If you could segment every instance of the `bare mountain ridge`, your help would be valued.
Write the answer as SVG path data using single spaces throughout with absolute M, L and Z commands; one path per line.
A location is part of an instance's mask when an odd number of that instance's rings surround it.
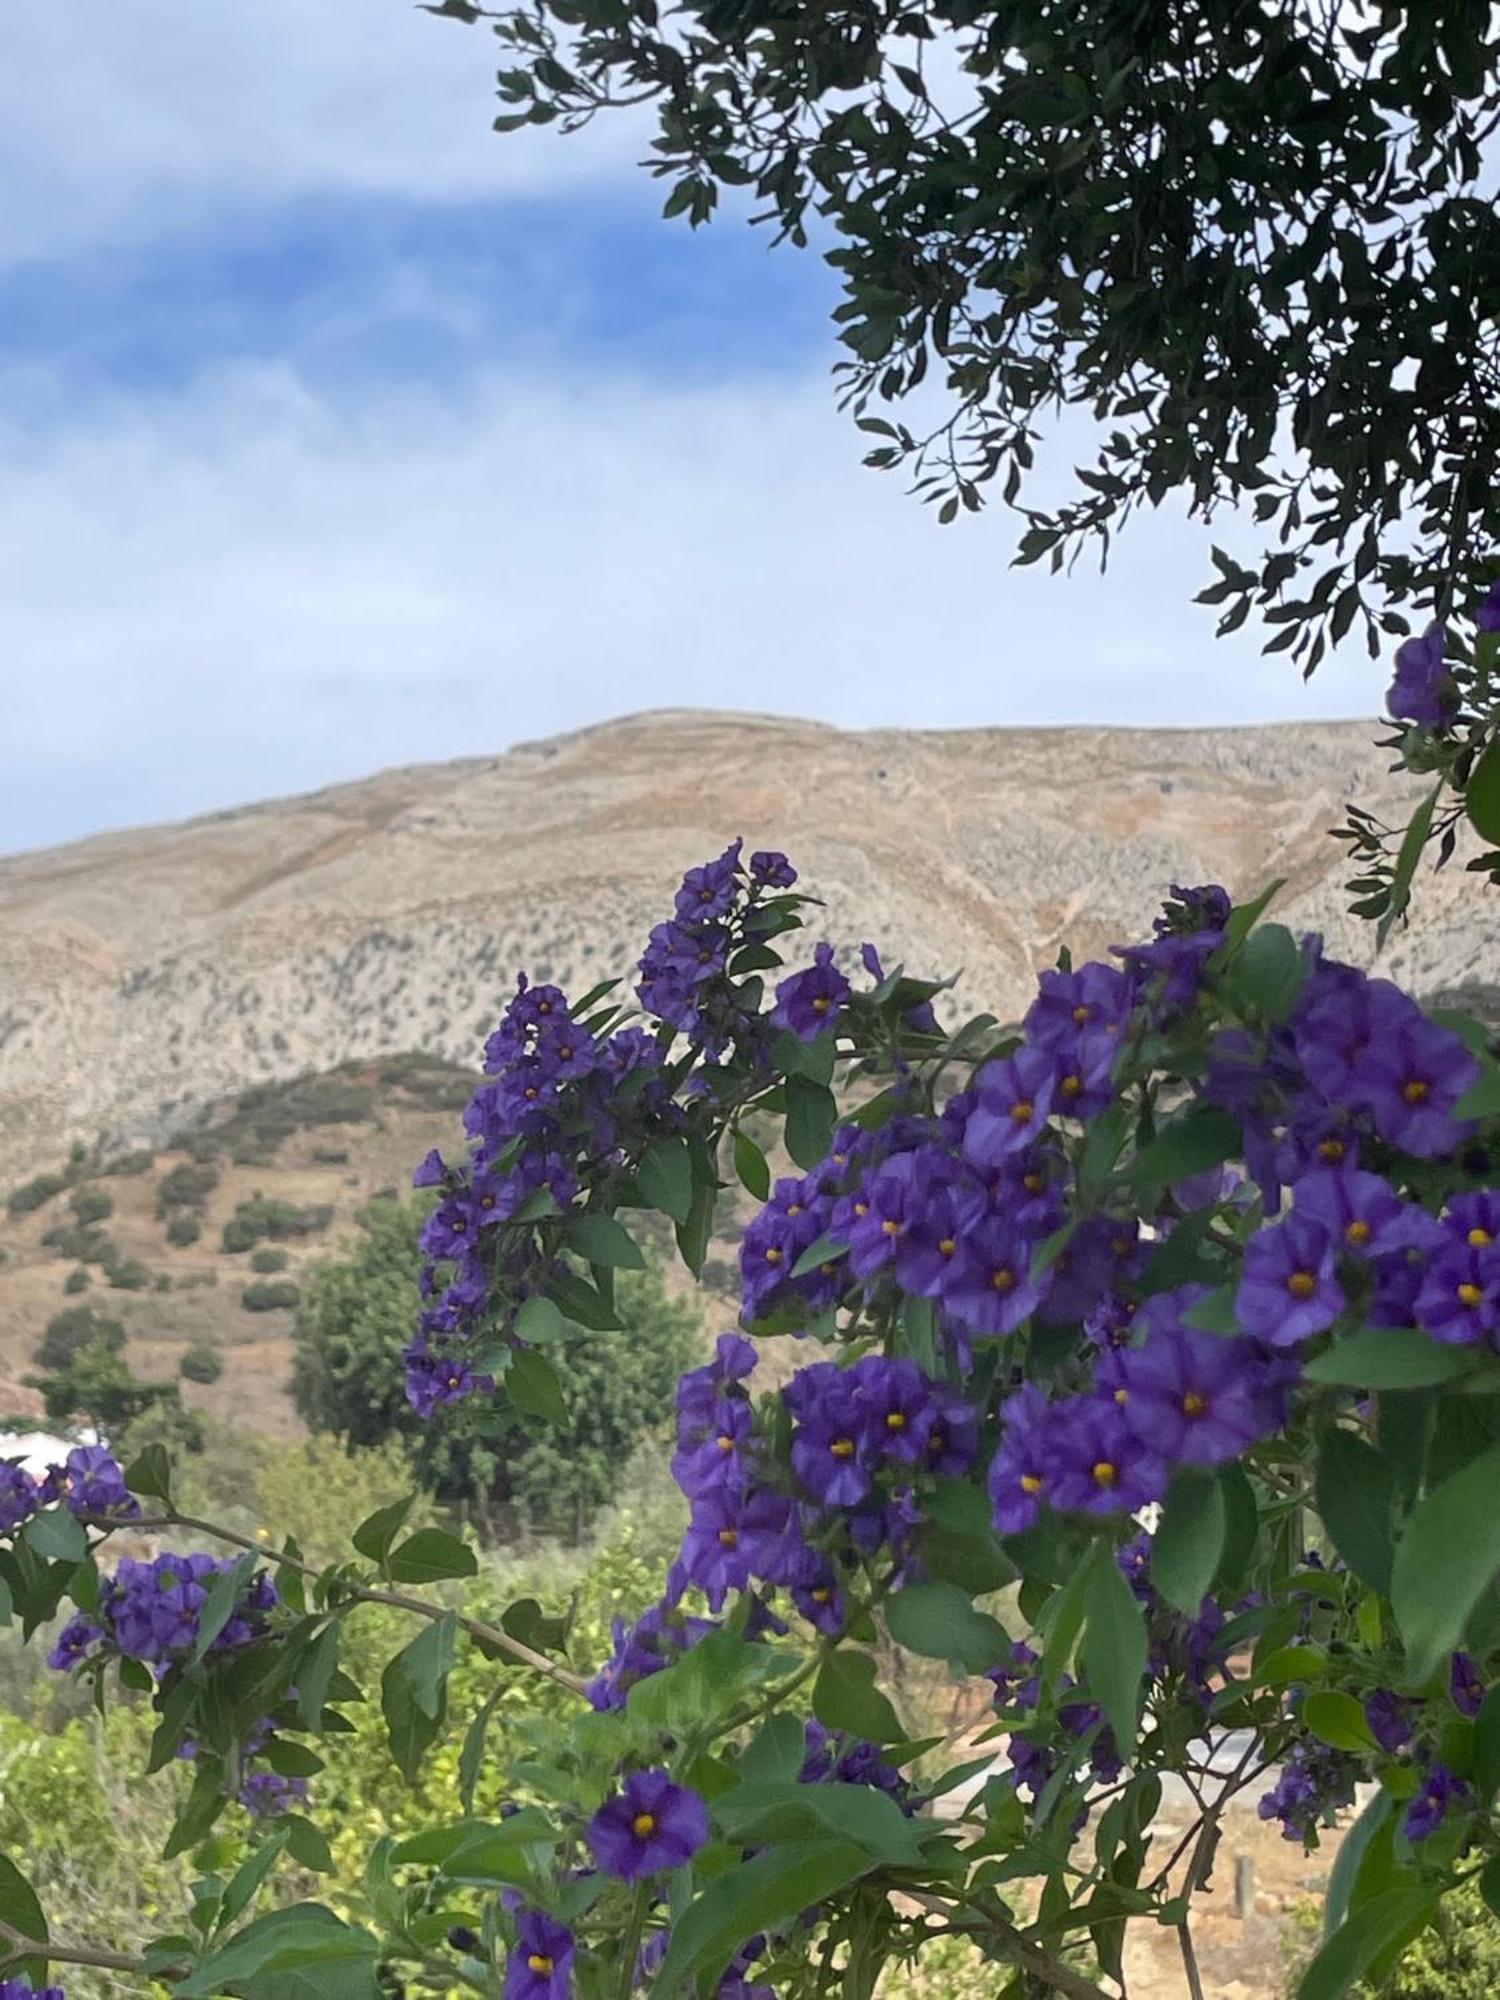
M 204 1103 L 247 1084 L 411 1048 L 469 1062 L 521 967 L 576 989 L 631 964 L 684 868 L 743 832 L 749 844 L 784 847 L 828 906 L 818 930 L 844 942 L 872 938 L 915 970 L 964 972 L 960 996 L 971 1006 L 1015 1010 L 1064 940 L 1082 954 L 1143 933 L 1169 881 L 1219 879 L 1240 894 L 1287 876 L 1278 911 L 1293 926 L 1322 929 L 1337 952 L 1368 963 L 1374 936 L 1344 912 L 1344 850 L 1326 834 L 1351 795 L 1391 820 L 1409 810 L 1415 787 L 1388 774 L 1368 723 L 1333 723 L 1205 731 L 1095 729 L 860 732 L 750 715 L 674 712 L 631 717 L 485 759 L 400 769 L 309 795 L 0 861 L 0 1184 L 54 1160 L 73 1137 L 162 1140 Z M 1411 929 L 1391 942 L 1382 967 L 1422 991 L 1500 976 L 1500 936 L 1475 920 L 1478 891 L 1458 868 L 1424 884 Z

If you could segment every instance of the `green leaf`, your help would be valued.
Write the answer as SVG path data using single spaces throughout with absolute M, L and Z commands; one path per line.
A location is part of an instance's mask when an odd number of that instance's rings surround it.
M 517 1312 L 513 1329 L 517 1338 L 529 1346 L 547 1345 L 567 1338 L 570 1331 L 569 1323 L 556 1301 L 547 1295 L 536 1295 L 525 1300 Z
M 832 1092 L 826 1084 L 816 1083 L 803 1076 L 790 1075 L 785 1084 L 786 1103 L 785 1142 L 793 1161 L 806 1172 L 819 1165 L 829 1152 L 837 1118 L 837 1106 Z
M 1432 1889 L 1403 1887 L 1388 1891 L 1360 1907 L 1326 1942 L 1308 1967 L 1298 1985 L 1296 2000 L 1340 2000 L 1380 1957 L 1410 1940 L 1436 1912 L 1438 1902 Z
M 1490 846 L 1500 848 L 1500 741 L 1492 741 L 1483 752 L 1470 775 L 1465 791 L 1465 808 L 1471 823 Z
M 806 1757 L 805 1729 L 801 1717 L 785 1712 L 770 1715 L 739 1758 L 739 1768 L 745 1784 L 796 1780 Z
M 170 1859 L 195 1847 L 204 1839 L 228 1802 L 222 1789 L 222 1771 L 217 1758 L 205 1757 L 200 1754 L 188 1798 L 176 1817 L 163 1850 L 163 1859 Z
M 1130 1164 L 1130 1178 L 1136 1186 L 1164 1186 L 1204 1172 L 1241 1152 L 1243 1141 L 1239 1122 L 1217 1107 L 1198 1104 L 1165 1125 Z
M 1230 1588 L 1239 1582 L 1254 1554 L 1259 1532 L 1259 1513 L 1254 1489 L 1241 1465 L 1231 1462 L 1218 1467 L 1218 1481 L 1225 1506 L 1225 1542 L 1224 1553 L 1214 1580 L 1217 1587 Z
M 319 1828 L 302 1815 L 288 1814 L 283 1822 L 288 1852 L 302 1866 L 314 1872 L 332 1873 L 335 1867 L 329 1843 Z
M 124 1480 L 130 1492 L 139 1496 L 160 1499 L 170 1504 L 170 1465 L 165 1448 L 160 1442 L 149 1446 L 125 1469 Z
M 1345 1921 L 1362 1861 L 1373 1840 L 1390 1826 L 1392 1810 L 1391 1795 L 1380 1789 L 1367 1803 L 1341 1842 L 1330 1873 L 1324 1906 L 1324 1936 L 1332 1936 Z
M 1479 1888 L 1484 1903 L 1493 1915 L 1500 1915 L 1500 1856 L 1496 1856 L 1486 1863 L 1479 1876 Z
M 405 1583 L 423 1583 L 452 1578 L 473 1576 L 479 1572 L 474 1552 L 454 1536 L 436 1529 L 423 1529 L 414 1534 L 392 1552 L 388 1561 L 388 1572 L 394 1581 Z
M 713 1801 L 712 1814 L 717 1825 L 737 1845 L 752 1848 L 829 1836 L 844 1838 L 864 1848 L 875 1862 L 893 1866 L 920 1866 L 923 1851 L 916 1827 L 891 1797 L 873 1786 L 838 1783 L 802 1784 L 794 1779 L 740 1784 Z
M 84 1527 L 65 1506 L 59 1505 L 38 1513 L 26 1523 L 22 1534 L 26 1544 L 44 1559 L 79 1563 L 88 1555 L 88 1541 Z
M 1281 924 L 1266 924 L 1254 929 L 1230 961 L 1224 981 L 1232 1000 L 1274 1026 L 1289 1018 L 1305 976 L 1306 966 L 1293 934 Z
M 1164 1511 L 1151 1543 L 1150 1572 L 1152 1584 L 1168 1602 L 1188 1616 L 1195 1617 L 1217 1573 L 1225 1550 L 1226 1512 L 1222 1487 L 1213 1473 L 1185 1465 L 1174 1470 L 1168 1490 Z
M 848 1244 L 830 1233 L 824 1232 L 799 1256 L 788 1275 L 794 1279 L 818 1270 L 823 1264 L 836 1261 L 847 1254 Z
M 570 1222 L 567 1234 L 568 1247 L 591 1265 L 637 1270 L 644 1269 L 644 1258 L 639 1247 L 629 1233 L 614 1217 L 600 1213 L 580 1215 Z
M 1500 1686 L 1489 1690 L 1475 1720 L 1474 1731 L 1474 1766 L 1472 1776 L 1482 1804 L 1488 1804 L 1500 1790 Z
M 203 1659 L 230 1619 L 247 1585 L 258 1558 L 254 1552 L 248 1552 L 236 1560 L 229 1568 L 216 1574 L 208 1587 L 199 1618 L 197 1634 L 191 1657 L 195 1663 Z
M 968 1595 L 954 1583 L 936 1581 L 910 1584 L 887 1600 L 883 1612 L 892 1640 L 919 1656 L 944 1660 L 970 1674 L 982 1674 L 1008 1656 L 1010 1639 L 996 1619 L 976 1609 Z
M 311 1642 L 296 1665 L 296 1696 L 298 1717 L 305 1726 L 313 1730 L 319 1727 L 337 1662 L 340 1642 L 340 1625 L 335 1619 Z
M 0 1918 L 23 1936 L 41 1943 L 49 1942 L 48 1924 L 40 1903 L 28 1880 L 6 1855 L 0 1855 Z M 46 1959 L 34 1957 L 7 1965 L 6 1970 L 30 1978 L 34 1987 L 41 1988 L 46 1982 Z
M 1344 1691 L 1323 1689 L 1309 1693 L 1302 1703 L 1301 1718 L 1313 1735 L 1333 1748 L 1353 1752 L 1363 1752 L 1378 1748 L 1359 1701 Z
M 465 1849 L 483 1844 L 492 1853 L 546 1843 L 556 1838 L 550 1822 L 539 1809 L 529 1807 L 499 1822 L 469 1819 L 446 1826 L 428 1828 L 397 1843 L 391 1851 L 391 1859 L 398 1864 L 415 1864 L 446 1868 L 452 1858 Z
M 674 1924 L 671 1944 L 653 1990 L 663 1995 L 696 1979 L 699 1991 L 712 1992 L 737 1950 L 755 1934 L 776 1928 L 868 1872 L 873 1864 L 867 1850 L 851 1841 L 828 1839 L 773 1846 L 709 1884 Z
M 906 1733 L 887 1697 L 875 1687 L 876 1664 L 871 1655 L 850 1649 L 840 1649 L 827 1656 L 815 1682 L 812 1701 L 814 1716 L 828 1728 L 839 1729 L 877 1743 L 901 1742 Z
M 377 1510 L 366 1518 L 354 1531 L 352 1541 L 355 1550 L 377 1563 L 382 1563 L 414 1503 L 415 1494 Z
M 1433 818 L 1445 781 L 1441 778 L 1415 811 L 1401 842 L 1394 867 L 1386 908 L 1377 925 L 1377 943 L 1383 944 L 1393 923 L 1403 914 L 1410 899 L 1410 887 L 1429 835 Z
M 370 1932 L 347 1924 L 322 1905 L 305 1904 L 274 1911 L 254 1920 L 207 1959 L 173 1989 L 178 2000 L 204 2000 L 223 1991 L 227 1985 L 259 1974 L 350 1959 L 377 1960 L 381 1947 Z
M 1495 1446 L 1451 1476 L 1417 1505 L 1397 1546 L 1390 1590 L 1392 1607 L 1407 1649 L 1407 1676 L 1414 1685 L 1427 1681 L 1447 1655 L 1458 1647 L 1468 1617 L 1500 1567 L 1500 1510 L 1494 1503 L 1500 1472 L 1500 1446 Z
M 504 1689 L 497 1687 L 476 1713 L 466 1733 L 459 1760 L 459 1779 L 460 1801 L 466 1813 L 472 1813 L 477 1785 L 483 1766 L 486 1738 L 490 1722 Z
M 225 1928 L 235 1923 L 250 1905 L 275 1864 L 287 1839 L 286 1829 L 282 1828 L 247 1855 L 224 1890 L 217 1919 L 218 1927 Z
M 1225 945 L 1231 948 L 1247 937 L 1285 884 L 1286 878 L 1275 878 L 1269 885 L 1248 903 L 1237 904 L 1231 911 L 1225 926 Z
M 446 1715 L 446 1682 L 455 1656 L 456 1618 L 451 1612 L 428 1627 L 388 1663 L 382 1676 L 382 1707 L 394 1760 L 409 1782 L 414 1781 L 424 1755 L 441 1730 Z
M 594 1286 L 573 1272 L 557 1272 L 548 1281 L 548 1294 L 557 1304 L 568 1321 L 593 1331 L 618 1331 L 622 1324 L 612 1307 Z
M 506 1392 L 516 1408 L 528 1415 L 560 1425 L 567 1423 L 568 1411 L 559 1379 L 552 1365 L 536 1350 L 522 1350 L 515 1354 L 504 1378 Z
M 1490 1119 L 1500 1114 L 1500 1065 L 1485 1051 L 1477 1054 L 1480 1073 L 1478 1079 L 1459 1099 L 1454 1107 L 1454 1117 L 1460 1119 Z
M 1318 1454 L 1315 1488 L 1317 1509 L 1338 1553 L 1360 1579 L 1382 1595 L 1390 1594 L 1393 1556 L 1392 1527 L 1395 1498 L 1394 1474 L 1388 1460 L 1363 1439 L 1349 1430 L 1333 1429 L 1324 1434 Z
M 736 1129 L 733 1139 L 733 1157 L 736 1174 L 744 1187 L 759 1202 L 765 1202 L 770 1195 L 771 1181 L 769 1165 L 760 1147 L 741 1129 Z
M 1373 1390 L 1417 1388 L 1445 1383 L 1475 1371 L 1482 1358 L 1472 1350 L 1439 1344 L 1417 1329 L 1366 1329 L 1340 1342 L 1303 1366 L 1304 1379 L 1316 1383 Z
M 635 1178 L 641 1192 L 652 1206 L 664 1212 L 676 1223 L 685 1224 L 690 1214 L 693 1194 L 693 1175 L 690 1154 L 686 1143 L 681 1137 L 669 1136 L 653 1142 L 637 1167 Z
M 1092 1694 L 1104 1709 L 1121 1755 L 1129 1760 L 1138 1729 L 1148 1645 L 1142 1607 L 1119 1570 L 1112 1544 L 1102 1541 L 1096 1546 L 1085 1594 L 1086 1623 L 1081 1652 L 1082 1673 Z

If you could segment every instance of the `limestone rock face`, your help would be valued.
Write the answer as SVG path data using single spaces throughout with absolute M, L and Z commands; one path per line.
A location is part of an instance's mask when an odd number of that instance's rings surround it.
M 758 716 L 673 712 L 632 717 L 483 760 L 395 770 L 323 792 L 0 861 L 0 1185 L 55 1159 L 73 1137 L 162 1140 L 206 1102 L 248 1084 L 396 1050 L 425 1049 L 470 1064 L 519 968 L 579 989 L 632 963 L 684 869 L 743 832 L 749 846 L 783 847 L 827 906 L 816 933 L 853 945 L 868 937 L 915 972 L 963 972 L 958 1004 L 1015 1010 L 1065 939 L 1079 956 L 1143 934 L 1168 882 L 1221 881 L 1239 895 L 1286 877 L 1277 912 L 1294 927 L 1322 929 L 1335 953 L 1368 963 L 1374 933 L 1345 914 L 1345 851 L 1326 834 L 1352 796 L 1391 820 L 1409 810 L 1415 787 L 1387 774 L 1373 725 L 1349 723 L 1181 732 L 1090 729 L 856 733 Z M 1389 944 L 1384 966 L 1422 993 L 1500 975 L 1500 928 L 1484 921 L 1484 891 L 1457 866 L 1422 885 L 1411 927 Z

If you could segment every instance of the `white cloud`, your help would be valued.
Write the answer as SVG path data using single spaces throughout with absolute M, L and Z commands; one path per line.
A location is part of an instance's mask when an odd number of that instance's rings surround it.
M 51 6 L 19 3 L 8 8 L 0 76 L 0 259 L 46 256 L 218 221 L 236 205 L 254 209 L 303 196 L 357 194 L 452 201 L 565 187 L 638 156 L 641 130 L 617 115 L 578 135 L 530 130 L 498 138 L 491 132 L 500 49 L 490 30 L 432 18 L 407 0 L 77 0 Z
M 1011 571 L 1008 525 L 996 514 L 943 530 L 891 481 L 866 471 L 822 377 L 680 392 L 598 377 L 487 380 L 450 395 L 365 391 L 351 410 L 320 399 L 288 372 L 207 377 L 178 395 L 91 409 L 60 429 L 0 436 L 0 645 L 7 725 L 0 739 L 0 848 L 302 788 L 397 762 L 477 753 L 642 707 L 709 705 L 823 717 L 844 724 L 1206 723 L 1373 712 L 1380 676 L 1362 657 L 1336 662 L 1305 687 L 1283 659 L 1262 660 L 1251 637 L 1215 642 L 1209 614 L 1188 602 L 1204 570 L 1199 537 L 1163 517 L 1131 526 L 1105 579 Z

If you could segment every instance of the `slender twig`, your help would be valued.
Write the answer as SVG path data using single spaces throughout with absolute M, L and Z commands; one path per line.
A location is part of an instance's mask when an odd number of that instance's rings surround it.
M 87 1966 L 106 1970 L 139 1973 L 145 1972 L 145 1961 L 138 1957 L 78 1944 L 71 1945 L 34 1939 L 7 1922 L 0 1920 L 0 1935 L 6 1942 L 6 1949 L 0 1952 L 0 1969 L 8 1968 L 28 1959 L 36 1959 Z M 156 1976 L 166 1979 L 177 1979 L 188 1969 L 185 1965 L 162 1968 Z
M 1189 2000 L 1205 2000 L 1204 1990 L 1193 1944 L 1188 1920 L 1185 1916 L 1176 1927 L 1188 1986 Z
M 1046 1981 L 1054 1992 L 1068 2000 L 1114 2000 L 1105 1989 L 1034 1942 L 1012 1923 L 965 1897 L 958 1898 L 959 1906 L 973 1911 L 976 1921 L 953 1923 L 946 1927 L 955 1934 L 972 1936 L 980 1932 L 1003 1945 L 1014 1961 L 1034 1977 Z M 902 1896 L 936 1915 L 949 1916 L 953 1906 L 938 1896 L 903 1888 Z
M 225 1527 L 175 1512 L 157 1516 L 138 1516 L 125 1521 L 108 1515 L 84 1514 L 79 1517 L 89 1525 L 112 1532 L 122 1529 L 149 1530 L 188 1529 L 262 1556 L 269 1563 L 294 1570 L 312 1579 L 321 1573 L 318 1567 Z M 493 1624 L 455 1613 L 458 1626 L 477 1641 L 490 1646 L 538 1672 L 578 1696 L 585 1694 L 586 1682 Z M 350 1585 L 343 1593 L 343 1601 L 382 1604 L 437 1622 L 450 1614 L 444 1608 L 403 1592 Z

